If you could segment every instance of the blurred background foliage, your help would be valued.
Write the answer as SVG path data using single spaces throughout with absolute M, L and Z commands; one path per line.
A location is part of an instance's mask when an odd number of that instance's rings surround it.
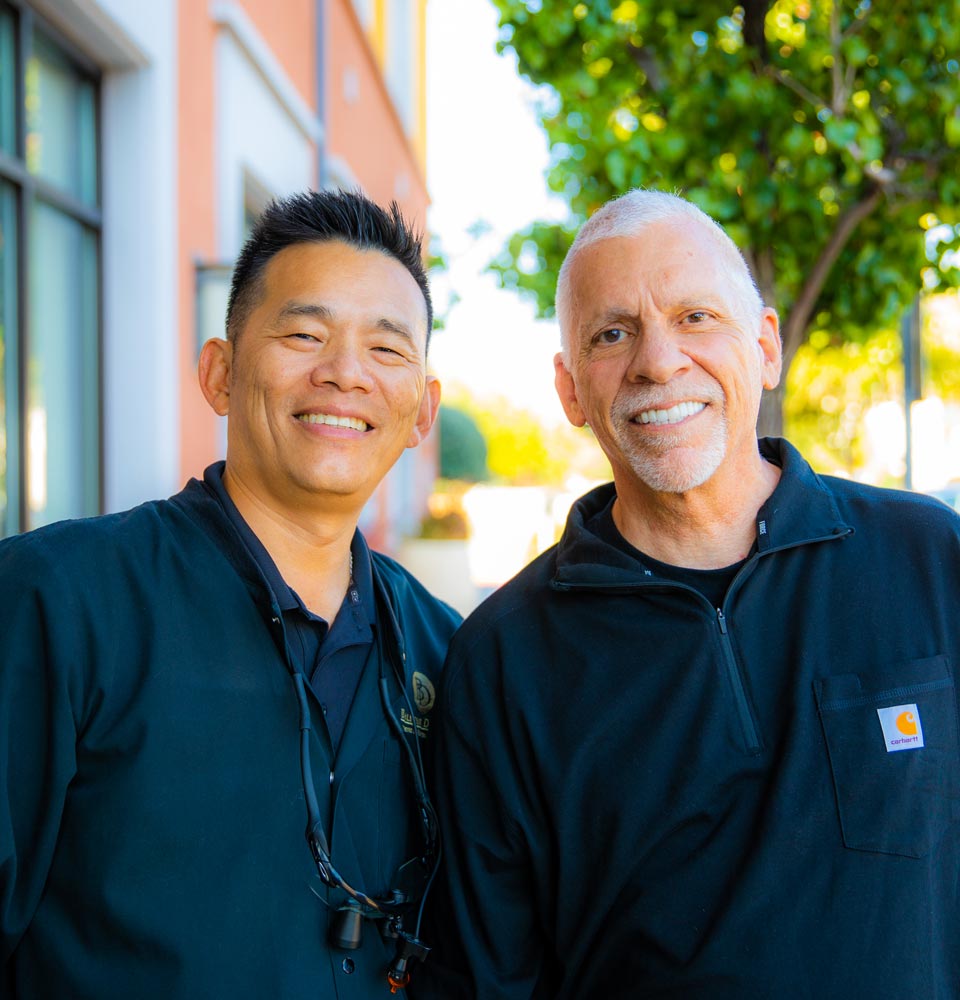
M 537 416 L 502 397 L 477 399 L 464 390 L 446 393 L 440 416 L 441 479 L 471 482 L 487 481 L 501 485 L 522 486 L 555 486 L 562 483 L 574 469 L 583 477 L 603 480 L 611 478 L 609 466 L 589 431 L 564 424 L 546 426 Z M 478 435 L 485 450 L 485 475 L 480 475 Z
M 486 481 L 490 478 L 487 462 L 487 447 L 485 438 L 475 419 L 462 409 L 445 403 L 439 407 L 439 474 L 442 479 L 457 480 L 474 483 Z
M 960 244 L 960 23 L 955 0 L 813 2 L 809 0 L 675 3 L 640 0 L 493 0 L 500 14 L 500 48 L 516 51 L 520 71 L 541 88 L 540 116 L 552 152 L 549 184 L 570 206 L 566 223 L 537 222 L 512 236 L 492 266 L 502 285 L 532 297 L 542 315 L 552 315 L 556 273 L 577 227 L 603 202 L 638 185 L 681 192 L 722 223 L 744 252 L 764 297 L 780 311 L 787 370 L 796 362 L 778 393 L 769 394 L 761 414 L 762 433 L 780 433 L 784 408 L 794 434 L 822 447 L 829 437 L 839 460 L 854 461 L 855 445 L 846 428 L 870 399 L 895 390 L 889 365 L 898 355 L 895 330 L 900 314 L 920 290 L 942 289 L 958 283 L 950 255 Z

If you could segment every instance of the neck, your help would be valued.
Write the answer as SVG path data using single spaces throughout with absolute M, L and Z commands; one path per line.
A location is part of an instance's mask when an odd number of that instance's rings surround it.
M 229 496 L 246 522 L 272 558 L 286 584 L 294 590 L 309 610 L 332 624 L 349 587 L 351 572 L 351 545 L 358 518 L 339 512 L 299 509 L 294 513 L 273 506 L 247 488 L 241 480 L 232 475 L 228 466 L 224 472 L 224 485 Z
M 745 477 L 742 470 L 725 474 L 720 469 L 706 484 L 682 494 L 654 492 L 634 479 L 621 483 L 625 476 L 617 479 L 617 498 L 613 510 L 613 517 L 619 531 L 633 546 L 651 557 L 669 565 L 697 569 L 716 569 L 731 565 L 746 558 L 756 538 L 756 517 L 761 507 L 773 492 L 779 480 L 780 470 L 757 455 L 757 464 Z

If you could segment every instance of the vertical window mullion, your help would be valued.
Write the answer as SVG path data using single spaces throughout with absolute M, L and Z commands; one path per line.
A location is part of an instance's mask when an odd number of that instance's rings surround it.
M 28 525 L 27 492 L 27 451 L 25 437 L 27 425 L 27 360 L 28 350 L 27 335 L 30 309 L 27 270 L 30 245 L 28 228 L 29 203 L 32 196 L 32 183 L 26 179 L 21 187 L 17 201 L 17 307 L 17 462 L 18 530 L 25 530 Z M 24 163 L 26 156 L 26 67 L 32 47 L 33 16 L 28 8 L 20 7 L 18 19 L 17 71 L 16 87 L 17 157 Z
M 0 536 L 15 533 L 20 528 L 19 355 L 19 333 L 17 321 L 19 230 L 17 222 L 19 193 L 14 184 L 0 180 L 0 231 L 4 243 L 0 251 L 0 322 L 3 332 L 1 346 L 3 355 L 0 374 L 3 403 L 0 430 L 3 436 L 4 490 L 5 495 L 0 523 Z

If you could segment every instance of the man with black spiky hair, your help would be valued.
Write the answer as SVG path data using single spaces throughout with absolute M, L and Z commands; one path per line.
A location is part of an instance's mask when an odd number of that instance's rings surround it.
M 432 310 L 419 240 L 393 206 L 389 213 L 356 193 L 301 194 L 272 204 L 257 223 L 235 267 L 224 339 L 205 343 L 199 365 L 200 387 L 213 410 L 227 418 L 227 456 L 173 497 L 118 514 L 54 524 L 0 544 L 0 995 L 12 998 L 379 998 L 403 987 L 426 947 L 419 938 L 420 916 L 438 856 L 436 825 L 424 780 L 435 684 L 457 616 L 390 559 L 370 551 L 357 526 L 362 507 L 404 450 L 419 445 L 435 420 L 441 389 L 425 369 Z

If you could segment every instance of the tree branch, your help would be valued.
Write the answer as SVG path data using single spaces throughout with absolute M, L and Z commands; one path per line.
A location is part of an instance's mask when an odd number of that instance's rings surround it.
M 743 34 L 745 43 L 756 51 L 760 67 L 767 66 L 768 52 L 765 31 L 765 19 L 770 5 L 769 0 L 742 0 L 742 6 L 744 11 L 743 28 Z
M 844 113 L 846 98 L 843 83 L 843 71 L 841 55 L 841 46 L 842 36 L 840 26 L 839 4 L 835 3 L 831 5 L 830 22 L 830 46 L 833 59 L 831 69 L 832 91 L 831 109 L 835 115 L 840 116 Z
M 817 301 L 834 264 L 856 229 L 878 206 L 885 192 L 879 187 L 875 187 L 867 196 L 847 209 L 841 216 L 833 233 L 808 275 L 791 311 L 782 333 L 785 358 L 791 359 L 802 341 Z
M 859 17 L 855 17 L 851 23 L 842 33 L 842 40 L 851 37 L 863 29 L 866 25 L 868 19 L 866 15 L 863 15 Z
M 627 48 L 628 52 L 636 66 L 643 72 L 649 86 L 654 93 L 660 92 L 663 88 L 663 81 L 657 61 L 655 52 L 646 46 L 640 48 L 627 41 Z
M 795 93 L 818 110 L 824 105 L 824 101 L 816 94 L 797 81 L 792 75 L 783 71 L 772 65 L 767 65 L 764 69 L 765 73 Z
M 843 86 L 845 95 L 852 93 L 853 87 L 856 80 L 856 67 L 848 63 L 844 76 Z M 846 96 L 844 99 L 844 105 L 846 102 Z

